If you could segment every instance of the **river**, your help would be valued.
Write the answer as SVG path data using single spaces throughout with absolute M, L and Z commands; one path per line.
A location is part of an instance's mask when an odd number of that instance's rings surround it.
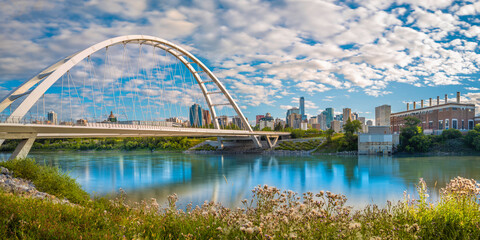
M 356 208 L 362 207 L 368 204 L 376 204 L 384 206 L 387 200 L 395 202 L 404 198 L 404 191 L 413 196 L 419 179 L 423 177 L 432 190 L 430 194 L 433 198 L 438 197 L 438 189 L 444 186 L 450 179 L 459 176 L 480 180 L 480 156 L 436 156 L 418 157 L 364 156 L 345 157 L 339 156 L 275 156 L 253 155 L 198 155 L 174 153 L 151 152 L 66 152 L 64 153 L 33 153 L 29 155 L 42 164 L 58 166 L 78 181 L 86 191 L 93 195 L 102 195 L 115 193 L 121 188 L 127 192 L 127 199 L 134 201 L 155 198 L 161 203 L 165 203 L 168 195 L 176 192 L 179 197 L 181 207 L 189 203 L 201 204 L 206 200 L 221 202 L 224 206 L 233 207 L 241 206 L 241 200 L 250 198 L 252 194 L 251 190 L 256 186 L 265 184 L 285 190 L 292 190 L 299 193 L 310 191 L 315 193 L 324 190 L 346 195 L 348 199 L 347 204 Z M 0 155 L 0 159 L 5 159 L 8 155 Z

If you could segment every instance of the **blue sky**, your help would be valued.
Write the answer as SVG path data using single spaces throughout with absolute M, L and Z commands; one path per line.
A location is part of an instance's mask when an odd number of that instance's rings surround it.
M 287 109 L 298 104 L 298 98 L 303 95 L 306 100 L 306 113 L 314 116 L 327 107 L 333 107 L 337 113 L 346 106 L 372 120 L 375 106 L 390 104 L 393 112 L 404 110 L 407 102 L 425 100 L 448 93 L 452 100 L 456 91 L 462 92 L 462 101 L 480 104 L 479 66 L 480 58 L 478 43 L 480 36 L 480 1 L 420 0 L 280 1 L 240 1 L 236 0 L 218 1 L 202 0 L 194 1 L 98 0 L 82 1 L 25 1 L 0 1 L 0 96 L 59 59 L 111 37 L 132 34 L 143 34 L 163 38 L 187 48 L 208 65 L 234 96 L 248 118 L 253 120 L 255 115 L 271 112 L 274 117 L 284 117 Z

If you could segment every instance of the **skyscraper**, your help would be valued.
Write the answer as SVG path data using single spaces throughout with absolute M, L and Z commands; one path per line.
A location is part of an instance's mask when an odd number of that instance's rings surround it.
M 50 111 L 49 113 L 48 111 L 47 118 L 49 122 L 50 120 L 50 123 L 56 125 L 57 123 L 57 113 L 53 112 L 55 111 Z
M 345 125 L 348 120 L 352 121 L 352 117 L 351 110 L 350 108 L 344 108 L 343 111 L 343 124 Z
M 300 114 L 300 110 L 298 108 L 294 107 L 292 108 L 288 110 L 287 109 L 286 120 L 286 124 L 291 127 L 292 127 L 291 123 L 289 121 L 289 116 L 294 113 L 297 114 L 301 115 Z
M 326 119 L 326 124 L 329 129 L 331 127 L 330 122 L 333 121 L 334 113 L 334 109 L 332 108 L 327 108 L 325 109 L 326 115 L 325 113 Z
M 202 109 L 200 105 L 195 103 L 190 108 L 189 115 L 190 123 L 192 127 L 201 127 L 203 122 L 203 118 Z
M 391 110 L 391 106 L 389 105 L 383 105 L 375 108 L 375 125 L 378 126 L 390 126 L 390 120 Z
M 202 114 L 203 120 L 202 118 L 203 122 L 202 120 L 203 125 L 206 125 L 204 126 L 209 127 L 212 122 L 212 120 L 211 115 L 209 110 L 202 110 Z
M 305 114 L 305 102 L 304 97 L 301 97 L 300 100 L 300 115 L 302 116 L 302 120 L 306 120 L 307 118 L 307 116 Z

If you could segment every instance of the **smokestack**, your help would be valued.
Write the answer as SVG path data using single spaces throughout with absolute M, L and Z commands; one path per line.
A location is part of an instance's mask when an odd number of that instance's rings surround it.
M 437 105 L 441 104 L 440 103 L 439 96 L 437 96 Z
M 429 98 L 429 105 L 431 108 L 432 104 L 432 98 Z
M 416 102 L 414 100 L 413 105 L 413 109 L 416 109 Z
M 421 100 L 421 108 L 425 107 L 424 106 L 424 100 Z
M 407 112 L 409 109 L 409 103 L 407 103 Z
M 460 92 L 457 92 L 457 103 L 460 103 Z

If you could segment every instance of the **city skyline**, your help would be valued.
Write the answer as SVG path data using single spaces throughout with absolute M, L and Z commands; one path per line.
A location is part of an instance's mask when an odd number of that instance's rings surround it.
M 119 35 L 142 34 L 157 36 L 179 44 L 191 51 L 207 64 L 225 85 L 252 123 L 256 115 L 269 112 L 274 116 L 283 116 L 286 110 L 297 105 L 300 96 L 305 96 L 305 114 L 311 118 L 330 106 L 339 112 L 345 108 L 349 108 L 370 120 L 375 118 L 375 107 L 385 104 L 390 105 L 393 113 L 405 110 L 405 102 L 428 100 L 428 97 L 447 94 L 453 99 L 457 91 L 462 93 L 462 102 L 475 103 L 478 111 L 480 98 L 478 41 L 480 28 L 475 16 L 480 10 L 480 3 L 452 1 L 386 1 L 381 4 L 370 1 L 270 2 L 266 1 L 238 2 L 222 2 L 206 1 L 187 3 L 180 1 L 161 4 L 145 1 L 111 1 L 99 2 L 94 0 L 76 3 L 29 1 L 15 2 L 1 1 L 0 15 L 1 37 L 4 44 L 0 49 L 0 97 L 22 82 L 59 59 L 105 39 Z

